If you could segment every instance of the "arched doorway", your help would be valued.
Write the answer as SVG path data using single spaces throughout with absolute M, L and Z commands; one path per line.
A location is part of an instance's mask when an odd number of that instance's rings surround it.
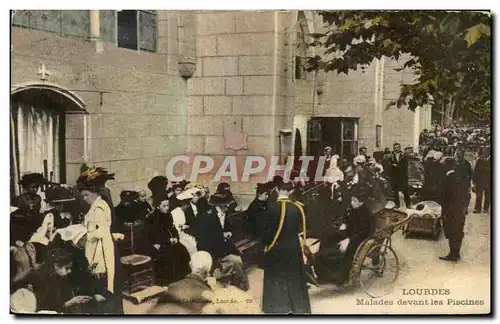
M 14 87 L 11 92 L 10 105 L 10 174 L 11 178 L 10 185 L 11 197 L 18 196 L 20 189 L 17 183 L 25 172 L 39 172 L 44 174 L 50 181 L 66 183 L 66 116 L 71 113 L 86 114 L 85 106 L 82 100 L 70 91 L 56 85 L 46 83 L 44 84 L 30 84 Z

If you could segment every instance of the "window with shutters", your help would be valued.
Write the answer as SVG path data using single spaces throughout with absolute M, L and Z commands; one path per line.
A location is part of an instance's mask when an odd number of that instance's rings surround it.
M 12 25 L 14 26 L 37 30 L 41 30 L 51 32 L 63 36 L 82 38 L 88 38 L 90 25 L 90 10 L 14 10 L 12 14 Z
M 118 47 L 130 49 L 134 50 L 155 52 L 157 44 L 156 37 L 157 39 L 157 33 L 156 14 L 154 11 L 138 10 L 122 10 L 117 12 L 116 16 L 117 34 L 117 43 Z

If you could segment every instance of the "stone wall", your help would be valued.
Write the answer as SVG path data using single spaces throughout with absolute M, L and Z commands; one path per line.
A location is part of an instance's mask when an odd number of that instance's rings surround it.
M 104 167 L 116 174 L 116 180 L 108 183 L 114 199 L 118 203 L 120 190 L 145 188 L 150 178 L 156 174 L 165 174 L 165 166 L 171 156 L 185 153 L 187 146 L 187 88 L 186 81 L 179 76 L 178 63 L 179 48 L 189 51 L 187 42 L 178 44 L 177 12 L 158 11 L 158 53 L 142 52 L 119 48 L 112 44 L 62 37 L 46 32 L 12 27 L 12 45 L 11 68 L 12 86 L 28 83 L 41 83 L 36 71 L 42 63 L 51 71 L 48 81 L 73 92 L 84 100 L 89 115 L 67 115 L 66 134 L 67 183 L 74 183 L 78 175 L 79 168 L 83 162 Z M 87 156 L 85 160 L 84 141 L 87 141 Z
M 285 98 L 280 93 L 280 80 L 283 76 L 284 70 L 280 65 L 284 38 L 280 17 L 277 13 L 268 11 L 227 11 L 213 12 L 201 11 L 196 13 L 197 22 L 196 35 L 197 69 L 194 77 L 188 81 L 188 89 L 189 101 L 188 118 L 189 154 L 207 154 L 215 160 L 214 170 L 205 177 L 211 180 L 226 156 L 234 155 L 241 156 L 237 161 L 238 170 L 242 170 L 244 165 L 244 157 L 249 155 L 268 156 L 278 153 L 279 131 L 284 125 L 278 116 L 283 115 Z M 234 182 L 224 177 L 220 180 L 232 182 L 233 191 L 242 195 L 239 199 L 248 200 L 254 197 L 254 183 L 266 180 L 261 177 L 251 178 L 251 184 Z M 248 135 L 246 149 L 234 150 L 226 148 L 225 141 L 230 132 L 243 132 Z M 217 183 L 208 183 L 213 187 Z

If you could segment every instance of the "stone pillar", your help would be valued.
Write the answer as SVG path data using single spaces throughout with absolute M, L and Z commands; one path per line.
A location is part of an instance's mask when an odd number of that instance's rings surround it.
M 177 17 L 178 21 L 179 53 L 179 71 L 182 77 L 187 78 L 192 77 L 196 69 L 196 17 L 191 11 L 183 11 Z
M 100 38 L 100 21 L 99 10 L 90 10 L 90 39 L 93 40 L 99 40 Z

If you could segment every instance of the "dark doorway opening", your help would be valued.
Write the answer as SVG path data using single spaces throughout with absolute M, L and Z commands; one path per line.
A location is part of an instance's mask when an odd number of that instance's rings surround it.
M 323 156 L 324 148 L 329 145 L 332 149 L 332 154 L 336 154 L 343 158 L 352 158 L 357 153 L 358 140 L 357 127 L 359 119 L 357 118 L 329 117 L 313 117 L 308 122 L 308 131 L 307 154 L 313 156 Z

